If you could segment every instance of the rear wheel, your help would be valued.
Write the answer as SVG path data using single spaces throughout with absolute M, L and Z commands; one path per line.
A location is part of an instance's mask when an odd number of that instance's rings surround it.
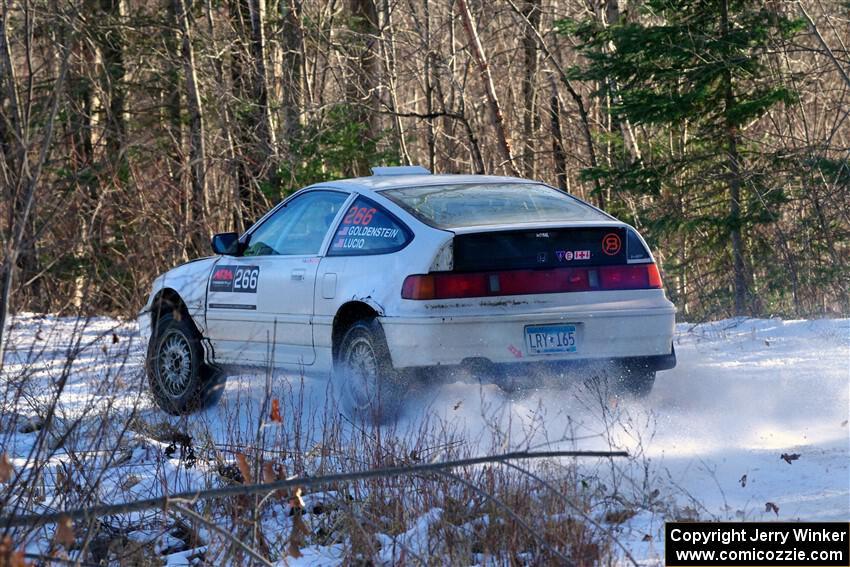
M 406 389 L 406 383 L 401 373 L 393 368 L 383 330 L 375 317 L 355 322 L 346 332 L 342 339 L 334 371 L 342 385 L 346 406 L 355 417 L 365 418 L 378 423 L 397 418 L 401 401 Z
M 204 363 L 200 335 L 185 316 L 178 319 L 170 313 L 162 316 L 157 323 L 157 329 L 149 344 L 146 360 L 146 371 L 151 392 L 157 405 L 164 411 L 173 415 L 189 414 L 214 404 L 220 397 L 224 387 L 225 375 L 218 370 Z

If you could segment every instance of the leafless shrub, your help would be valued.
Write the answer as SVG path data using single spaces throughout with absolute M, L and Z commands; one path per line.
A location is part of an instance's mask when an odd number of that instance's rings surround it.
M 151 409 L 140 373 L 140 345 L 133 344 L 129 327 L 106 320 L 17 318 L 13 343 L 3 375 L 4 424 L 23 408 L 31 408 L 38 420 L 24 420 L 25 428 L 2 428 L 4 453 L 11 457 L 12 474 L 2 486 L 2 516 L 82 508 L 103 503 L 126 502 L 185 491 L 450 460 L 514 449 L 545 447 L 578 448 L 583 437 L 574 422 L 549 416 L 541 406 L 528 421 L 514 422 L 504 409 L 488 403 L 482 406 L 483 433 L 475 439 L 438 412 L 390 427 L 352 421 L 341 412 L 331 387 L 318 399 L 313 377 L 286 376 L 270 370 L 260 375 L 231 376 L 228 391 L 218 408 L 187 418 L 171 418 Z M 579 406 L 598 417 L 600 447 L 629 448 L 634 458 L 583 463 L 568 458 L 525 463 L 488 464 L 442 472 L 365 479 L 326 486 L 195 501 L 178 501 L 166 509 L 95 517 L 82 521 L 3 529 L 18 549 L 38 549 L 45 555 L 124 565 L 144 565 L 157 557 L 197 557 L 212 565 L 270 561 L 311 553 L 347 563 L 363 561 L 384 564 L 433 564 L 490 561 L 533 565 L 567 561 L 585 566 L 631 555 L 619 540 L 618 526 L 637 513 L 665 514 L 664 502 L 654 487 L 656 477 L 641 453 L 641 436 L 650 428 L 609 397 L 605 380 L 590 380 L 575 392 Z M 548 423 L 567 423 L 555 432 Z

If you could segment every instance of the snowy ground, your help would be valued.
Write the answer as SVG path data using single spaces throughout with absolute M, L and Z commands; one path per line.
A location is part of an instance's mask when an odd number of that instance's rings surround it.
M 622 499 L 628 521 L 610 525 L 635 559 L 652 565 L 663 556 L 663 520 L 672 518 L 850 520 L 850 320 L 787 321 L 773 320 L 727 320 L 699 325 L 680 324 L 677 329 L 678 368 L 659 374 L 653 394 L 641 401 L 607 398 L 578 384 L 560 388 L 549 380 L 540 388 L 509 397 L 495 386 L 462 379 L 415 391 L 396 432 L 414 432 L 426 423 L 439 423 L 474 448 L 472 452 L 493 451 L 493 436 L 500 435 L 500 449 L 535 448 L 627 449 L 634 457 L 624 462 L 582 462 L 579 471 Z M 220 404 L 188 419 L 167 418 L 152 407 L 141 386 L 141 351 L 131 326 L 97 318 L 82 325 L 74 320 L 20 316 L 14 320 L 12 345 L 6 355 L 4 378 L 6 386 L 25 373 L 30 389 L 11 404 L 8 386 L 0 417 L 0 440 L 14 467 L 23 468 L 37 434 L 21 424 L 36 414 L 51 388 L 32 389 L 32 384 L 61 382 L 68 348 L 79 350 L 61 399 L 60 422 L 87 413 L 83 431 L 103 425 L 96 417 L 138 405 L 142 422 L 167 423 L 216 445 L 265 443 L 274 437 L 261 417 L 268 409 L 261 406 L 267 387 L 282 403 L 285 422 L 292 403 L 302 397 L 305 427 L 320 430 L 333 389 L 320 377 L 278 376 L 231 377 Z M 179 466 L 179 454 L 151 456 L 151 451 L 164 453 L 168 443 L 123 446 L 128 455 L 119 476 L 103 484 L 102 498 L 116 502 L 161 493 L 164 477 L 170 492 L 211 483 L 209 472 Z M 313 564 L 338 557 L 339 549 L 306 549 L 300 564 Z M 122 421 L 110 419 L 108 435 L 118 436 Z M 46 502 L 57 508 L 74 504 L 47 496 Z M 182 552 L 168 556 L 175 565 Z M 160 551 L 169 552 L 166 539 Z M 61 449 L 53 458 L 62 461 Z

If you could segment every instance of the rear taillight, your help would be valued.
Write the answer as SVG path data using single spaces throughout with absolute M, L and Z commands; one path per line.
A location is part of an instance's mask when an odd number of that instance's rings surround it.
M 402 295 L 403 299 L 435 299 L 434 276 L 428 275 L 413 275 L 406 278 L 403 284 Z
M 660 276 L 656 264 L 637 264 L 639 265 L 616 266 L 599 268 L 600 285 L 601 289 L 608 290 L 653 289 L 662 287 Z
M 402 299 L 422 300 L 534 294 L 643 289 L 661 289 L 662 283 L 657 266 L 651 263 L 615 266 L 569 268 L 559 268 L 544 270 L 517 270 L 494 272 L 456 273 L 436 273 L 424 275 L 411 275 L 405 279 L 402 290 Z

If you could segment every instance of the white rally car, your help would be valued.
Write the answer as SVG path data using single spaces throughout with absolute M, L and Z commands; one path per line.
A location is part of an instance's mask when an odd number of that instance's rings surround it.
M 657 371 L 676 366 L 672 343 L 675 309 L 665 296 L 658 270 L 646 243 L 634 229 L 581 200 L 538 182 L 506 177 L 467 175 L 432 175 L 422 167 L 373 168 L 373 176 L 321 183 L 302 189 L 276 206 L 240 237 L 235 233 L 217 234 L 211 243 L 216 256 L 191 261 L 158 277 L 139 319 L 142 337 L 148 344 L 146 368 L 153 397 L 163 410 L 176 414 L 190 412 L 214 401 L 228 366 L 275 367 L 332 374 L 340 378 L 350 409 L 376 411 L 398 408 L 406 386 L 422 368 L 482 368 L 494 373 L 505 368 L 533 370 L 538 362 L 557 367 L 584 361 L 607 361 L 620 370 L 621 384 L 629 392 L 645 395 L 651 388 Z

